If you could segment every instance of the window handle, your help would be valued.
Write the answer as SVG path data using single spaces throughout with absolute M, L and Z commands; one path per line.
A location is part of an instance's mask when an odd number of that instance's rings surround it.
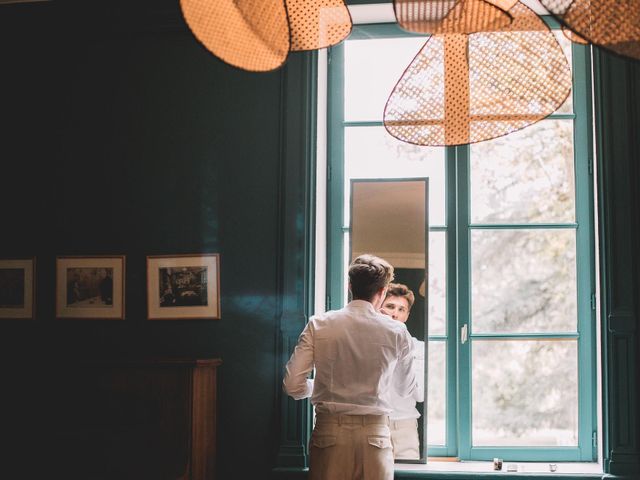
M 461 328 L 460 336 L 461 340 L 461 344 L 465 344 L 467 342 L 468 338 L 468 324 L 464 324 Z

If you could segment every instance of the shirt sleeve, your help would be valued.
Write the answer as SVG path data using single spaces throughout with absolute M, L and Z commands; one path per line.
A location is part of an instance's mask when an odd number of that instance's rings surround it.
M 425 359 L 425 343 L 414 338 L 412 340 L 413 350 L 412 354 L 413 358 L 413 364 L 416 377 L 417 386 L 413 394 L 413 397 L 416 402 L 423 402 L 425 389 L 424 387 L 425 381 L 424 369 Z
M 313 332 L 310 321 L 299 337 L 297 344 L 292 355 L 285 368 L 285 373 L 283 383 L 283 390 L 290 396 L 296 400 L 298 400 L 310 397 L 313 391 L 313 380 L 308 378 L 313 368 L 314 351 L 313 338 Z
M 418 387 L 418 383 L 414 366 L 413 344 L 412 339 L 405 327 L 400 335 L 399 342 L 399 356 L 393 377 L 394 381 L 393 387 L 398 395 L 402 397 L 413 397 Z

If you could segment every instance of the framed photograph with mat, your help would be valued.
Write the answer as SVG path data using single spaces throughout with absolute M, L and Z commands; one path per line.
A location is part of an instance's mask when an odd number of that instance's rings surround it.
M 0 259 L 0 319 L 33 319 L 35 315 L 35 258 L 27 259 Z
M 56 258 L 56 318 L 107 319 L 124 319 L 125 271 L 125 256 L 62 256 Z
M 147 294 L 148 310 L 147 319 L 152 320 L 209 319 L 220 319 L 220 281 L 219 254 L 209 254 L 173 255 L 147 256 Z

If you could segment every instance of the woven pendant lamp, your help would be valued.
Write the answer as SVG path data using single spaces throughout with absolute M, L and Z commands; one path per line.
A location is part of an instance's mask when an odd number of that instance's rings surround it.
M 291 51 L 317 50 L 335 45 L 344 40 L 350 33 L 352 29 L 352 20 L 348 9 L 343 0 L 287 0 L 286 4 L 291 32 Z
M 544 7 L 561 21 L 568 28 L 580 37 L 594 44 L 620 55 L 640 60 L 640 0 L 540 0 Z
M 509 26 L 497 28 L 491 31 L 468 34 L 456 33 L 432 35 L 406 70 L 389 97 L 384 112 L 384 125 L 389 133 L 402 141 L 419 145 L 437 146 L 456 145 L 478 142 L 502 136 L 530 125 L 546 117 L 562 105 L 571 91 L 571 74 L 567 60 L 554 35 L 540 18 L 519 1 L 509 12 L 513 20 Z
M 518 0 L 484 0 L 491 4 L 505 11 L 508 11 L 515 6 L 516 3 L 518 3 Z
M 511 17 L 507 12 L 517 0 L 400 0 L 394 0 L 394 11 L 398 24 L 404 29 L 412 32 L 433 34 L 454 33 L 471 33 L 490 30 L 501 27 L 507 27 L 511 22 Z
M 283 65 L 291 50 L 312 50 L 327 47 L 339 43 L 350 33 L 352 26 L 351 18 L 343 0 L 181 0 L 180 3 L 185 20 L 195 37 L 213 54 L 228 64 L 249 71 L 268 71 L 276 69 Z
M 266 71 L 278 68 L 286 61 L 290 48 L 290 37 L 285 5 L 283 0 L 181 0 L 181 6 L 186 22 L 197 39 L 212 53 L 225 62 L 237 67 L 251 71 Z

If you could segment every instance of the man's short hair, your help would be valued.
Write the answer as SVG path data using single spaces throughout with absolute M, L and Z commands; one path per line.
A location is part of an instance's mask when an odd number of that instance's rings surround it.
M 413 292 L 406 285 L 398 283 L 390 283 L 387 292 L 387 297 L 391 296 L 402 297 L 406 299 L 408 303 L 409 309 L 412 307 L 415 301 L 415 297 Z
M 393 266 L 383 259 L 369 254 L 363 254 L 356 258 L 351 264 L 349 268 L 349 281 L 353 299 L 371 300 L 377 291 L 386 287 L 393 279 Z

